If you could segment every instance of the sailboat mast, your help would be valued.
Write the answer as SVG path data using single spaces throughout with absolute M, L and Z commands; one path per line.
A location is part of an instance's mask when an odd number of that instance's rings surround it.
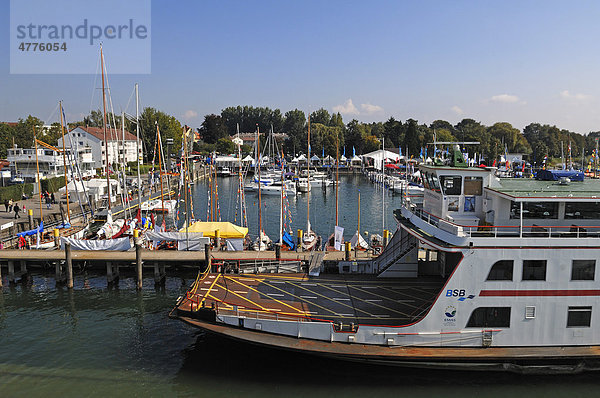
M 127 163 L 126 160 L 125 137 L 125 112 L 122 112 L 122 145 L 121 143 L 122 151 L 122 169 L 123 187 L 124 197 L 126 198 L 128 197 L 127 193 L 126 174 L 126 167 Z M 126 211 L 130 213 L 128 204 L 127 206 L 125 206 Z M 122 204 L 125 205 L 125 203 Z
M 310 113 L 308 116 L 308 146 L 307 150 L 308 154 L 307 165 L 307 183 L 308 187 L 307 202 L 307 233 L 311 232 L 310 231 L 310 193 L 311 189 L 310 182 L 310 156 L 311 158 L 310 149 L 311 149 L 310 144 Z
M 338 226 L 338 198 L 339 178 L 339 135 L 337 135 L 336 146 L 336 183 L 335 187 L 336 199 L 336 216 L 335 221 L 336 219 L 336 224 L 334 225 Z
M 187 138 L 187 134 L 191 133 L 191 129 L 189 129 L 185 125 L 185 131 L 183 139 L 184 141 L 184 150 L 182 162 L 183 169 L 184 175 L 184 183 L 183 188 L 185 192 L 184 196 L 185 206 L 185 214 L 186 236 L 186 250 L 189 251 L 189 215 L 188 206 L 192 207 L 191 206 L 188 197 L 189 192 L 187 188 L 188 186 L 188 171 Z
M 283 157 L 282 155 L 281 162 L 281 182 L 280 203 L 280 209 L 279 230 L 279 242 L 280 246 L 282 243 L 283 231 L 283 198 L 285 186 L 285 174 L 283 162 Z
M 138 85 L 136 82 L 135 86 L 136 104 L 136 149 L 137 171 L 137 176 L 138 198 L 138 209 L 141 209 L 142 200 L 141 199 L 141 194 L 142 188 L 141 184 L 140 167 L 140 149 L 139 126 L 139 96 Z
M 385 137 L 383 137 L 382 148 L 383 149 L 382 154 L 382 237 L 385 230 L 385 188 L 386 190 L 385 181 Z
M 259 226 L 258 233 L 259 245 L 260 249 L 261 238 L 262 226 L 262 212 L 261 189 L 261 165 L 260 142 L 260 133 L 258 123 L 257 125 L 257 148 L 258 160 L 257 164 L 258 182 L 258 192 L 259 206 L 258 210 Z
M 39 199 L 40 213 L 40 223 L 43 222 L 43 212 L 42 199 L 41 184 L 39 172 L 38 151 L 37 139 L 37 135 L 35 126 L 33 126 L 34 136 L 35 149 L 36 161 L 37 174 L 38 192 Z
M 66 197 L 67 207 L 67 218 L 69 223 L 71 222 L 70 217 L 69 201 L 68 184 L 68 180 L 66 162 L 66 158 L 65 141 L 64 132 L 62 106 L 62 101 L 59 101 L 60 110 L 61 132 L 62 136 L 63 156 L 63 162 L 65 182 Z M 36 154 L 37 157 L 37 151 Z
M 159 127 L 157 122 L 156 121 L 157 139 L 158 147 L 159 169 L 160 184 L 161 200 L 162 214 L 163 222 L 165 219 L 165 214 L 164 216 L 165 208 L 164 204 L 163 185 L 162 170 L 161 151 L 161 147 L 162 145 L 160 135 Z
M 358 225 L 357 232 L 360 240 L 360 227 L 361 203 L 361 197 L 360 190 L 358 190 Z
M 111 191 L 109 173 L 109 158 L 108 153 L 107 130 L 106 105 L 105 81 L 104 70 L 104 65 L 103 50 L 101 45 L 101 64 L 102 86 L 103 110 L 103 119 L 104 141 L 106 167 L 107 190 L 108 206 L 108 211 L 111 212 Z M 68 204 L 68 198 L 67 201 Z

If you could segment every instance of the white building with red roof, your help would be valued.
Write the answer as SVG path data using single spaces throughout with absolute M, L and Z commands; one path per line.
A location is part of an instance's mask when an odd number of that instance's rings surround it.
M 90 127 L 78 126 L 69 132 L 65 139 L 65 143 L 67 147 L 73 146 L 78 151 L 87 147 L 91 148 L 92 156 L 95 168 L 104 168 L 106 159 L 104 139 L 104 129 L 101 127 Z M 107 131 L 108 160 L 110 164 L 120 163 L 137 162 L 136 154 L 137 150 L 136 136 L 128 131 L 123 132 L 122 130 L 109 128 Z M 143 154 L 142 145 L 140 141 L 139 150 L 139 155 L 141 161 L 143 158 Z M 62 147 L 62 137 L 58 143 L 58 147 Z

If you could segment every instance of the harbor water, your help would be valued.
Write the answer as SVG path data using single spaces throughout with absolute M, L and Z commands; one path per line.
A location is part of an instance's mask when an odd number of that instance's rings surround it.
M 117 287 L 106 288 L 106 276 L 76 267 L 74 289 L 57 288 L 52 274 L 34 273 L 28 283 L 9 287 L 6 280 L 0 295 L 0 396 L 5 397 L 279 397 L 463 397 L 467 396 L 490 397 L 520 396 L 537 397 L 594 397 L 598 392 L 600 381 L 597 373 L 563 376 L 545 376 L 411 369 L 351 363 L 248 345 L 205 333 L 167 317 L 177 298 L 185 292 L 196 275 L 168 276 L 164 288 L 155 288 L 153 278 L 148 274 L 141 291 L 136 291 L 133 275 L 124 274 Z M 360 177 L 347 177 L 340 186 L 341 225 L 350 230 L 356 230 L 357 190 L 361 188 L 363 208 L 360 229 L 379 233 L 381 226 L 381 193 Z M 334 222 L 334 190 L 330 187 L 325 194 L 319 189 L 314 189 L 311 198 L 311 214 L 315 214 L 314 228 L 322 235 L 327 235 Z M 265 201 L 266 232 L 275 235 L 279 218 L 269 213 L 279 202 L 276 196 Z M 305 195 L 289 200 L 295 220 L 305 217 Z M 233 211 L 225 199 L 236 180 L 231 178 L 221 183 L 222 212 Z M 201 182 L 195 187 L 196 209 L 205 209 L 206 192 Z M 248 204 L 251 229 L 253 225 L 253 194 L 248 194 Z M 386 212 L 390 214 L 397 197 L 387 196 L 385 201 L 392 204 Z M 386 227 L 393 230 L 394 221 L 389 217 Z
M 344 227 L 344 240 L 350 240 L 358 228 L 358 197 L 360 192 L 361 198 L 360 213 L 360 227 L 364 238 L 369 240 L 370 234 L 384 235 L 382 217 L 385 217 L 385 228 L 394 233 L 397 227 L 392 211 L 400 206 L 400 194 L 392 195 L 390 189 L 383 193 L 380 186 L 373 184 L 359 172 L 358 174 L 340 176 L 338 196 L 338 225 Z M 289 212 L 292 220 L 291 229 L 288 221 L 288 231 L 292 231 L 291 236 L 296 237 L 297 228 L 306 231 L 308 195 L 310 195 L 310 223 L 313 230 L 325 240 L 333 233 L 335 225 L 335 185 L 325 187 L 313 186 L 309 193 L 288 194 Z M 215 217 L 241 225 L 239 221 L 241 213 L 237 201 L 238 177 L 218 178 L 218 213 Z M 279 240 L 280 195 L 261 195 L 263 230 L 274 241 Z M 201 181 L 193 186 L 194 214 L 196 219 L 206 220 L 209 195 L 208 183 Z M 247 221 L 250 235 L 254 237 L 258 236 L 258 192 L 246 192 Z

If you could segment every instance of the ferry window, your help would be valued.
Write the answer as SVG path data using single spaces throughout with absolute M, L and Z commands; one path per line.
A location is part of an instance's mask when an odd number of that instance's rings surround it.
M 546 280 L 546 274 L 547 260 L 523 260 L 523 269 L 522 280 Z
M 590 327 L 591 319 L 592 307 L 569 307 L 568 312 L 567 327 Z
M 444 194 L 447 195 L 461 195 L 461 191 L 462 177 L 458 176 L 440 176 L 440 179 Z
M 558 202 L 523 202 L 523 219 L 558 219 Z M 511 201 L 511 206 L 510 219 L 520 219 L 520 202 Z
M 594 280 L 595 272 L 595 260 L 573 260 L 572 265 L 572 271 L 571 280 L 575 281 L 576 280 Z
M 423 179 L 422 177 L 424 187 L 427 189 L 433 189 L 430 187 L 429 180 L 429 173 L 423 173 Z
M 510 327 L 510 319 L 511 307 L 478 307 L 472 312 L 466 327 Z
M 432 173 L 430 176 L 430 181 L 431 189 L 438 192 L 440 191 L 440 185 L 436 174 Z
M 506 280 L 513 281 L 513 272 L 514 260 L 501 260 L 494 263 L 488 275 L 487 280 L 490 281 Z
M 482 177 L 471 177 L 467 176 L 466 178 L 465 176 L 464 187 L 464 191 L 465 195 L 482 195 L 483 179 Z
M 600 219 L 600 202 L 565 202 L 565 219 Z

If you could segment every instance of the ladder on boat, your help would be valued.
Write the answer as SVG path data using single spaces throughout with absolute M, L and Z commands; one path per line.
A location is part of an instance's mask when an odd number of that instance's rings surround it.
M 373 260 L 373 268 L 379 277 L 417 277 L 418 261 L 418 242 L 416 238 L 400 227 L 394 234 L 392 238 L 381 254 Z

